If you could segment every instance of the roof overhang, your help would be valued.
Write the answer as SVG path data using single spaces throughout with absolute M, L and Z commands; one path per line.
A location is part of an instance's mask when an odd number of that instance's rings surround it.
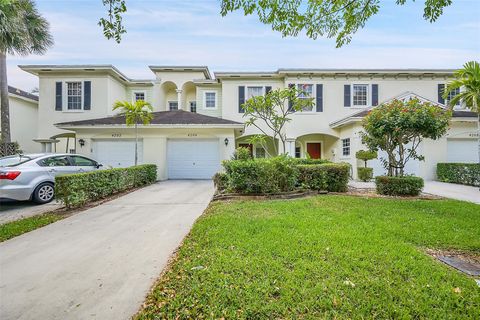
M 207 66 L 158 66 L 152 65 L 148 67 L 154 72 L 203 72 L 204 75 L 206 79 L 212 79 L 210 72 Z
M 280 75 L 285 76 L 315 76 L 338 77 L 354 77 L 359 76 L 366 77 L 364 76 L 377 77 L 406 77 L 404 78 L 413 77 L 451 77 L 455 70 L 453 69 L 413 69 L 409 68 L 403 69 L 310 69 L 298 68 L 286 69 L 281 68 L 276 72 Z
M 131 79 L 121 72 L 114 66 L 108 64 L 102 65 L 97 65 L 19 65 L 19 68 L 27 72 L 36 76 L 49 74 L 50 73 L 66 73 L 70 72 L 83 73 L 105 73 L 110 75 L 114 77 L 124 83 L 129 85 L 134 84 L 149 85 L 153 85 L 153 80 L 135 79 Z
M 282 77 L 276 72 L 215 72 L 215 78 L 220 79 L 228 80 L 229 79 L 236 79 L 240 78 L 245 79 L 279 79 Z
M 149 125 L 138 125 L 138 128 L 147 129 L 243 129 L 245 125 L 241 124 L 151 124 Z M 128 126 L 124 124 L 120 125 L 114 125 L 110 124 L 106 125 L 98 125 L 100 124 L 92 125 L 71 125 L 59 123 L 54 125 L 58 128 L 67 130 L 82 129 L 132 129 L 132 126 Z

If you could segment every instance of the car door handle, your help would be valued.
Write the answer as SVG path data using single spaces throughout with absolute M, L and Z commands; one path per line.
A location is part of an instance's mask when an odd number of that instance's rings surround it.
M 81 168 L 77 170 L 79 171 L 77 172 L 84 172 L 85 170 Z
M 50 169 L 47 171 L 52 172 L 56 172 L 56 169 Z

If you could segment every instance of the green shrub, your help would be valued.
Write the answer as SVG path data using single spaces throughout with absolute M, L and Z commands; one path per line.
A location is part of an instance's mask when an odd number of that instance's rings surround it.
M 468 185 L 476 186 L 480 186 L 480 164 L 476 163 L 437 163 L 437 179 L 440 181 Z
M 357 168 L 358 178 L 361 180 L 367 182 L 365 181 L 370 181 L 373 177 L 373 168 L 365 167 L 359 167 Z
M 331 161 L 324 159 L 320 159 L 302 158 L 294 158 L 293 160 L 296 164 L 301 165 L 312 165 L 319 164 L 332 163 Z
M 244 161 L 252 159 L 252 155 L 250 149 L 248 148 L 242 147 L 240 147 L 236 149 L 233 155 L 232 160 L 240 160 Z
M 233 160 L 223 162 L 227 177 L 227 191 L 249 194 L 266 194 L 271 193 L 286 192 L 294 190 L 298 174 L 298 170 L 291 159 L 283 156 L 265 159 Z
M 56 199 L 60 201 L 67 207 L 79 207 L 91 201 L 101 199 L 113 194 L 136 187 L 153 183 L 156 181 L 157 173 L 157 169 L 156 165 L 148 164 L 125 168 L 119 168 L 94 171 L 85 173 L 62 175 L 55 177 L 55 193 Z
M 217 172 L 213 177 L 214 186 L 218 189 L 216 190 L 221 193 L 222 191 L 226 190 L 228 182 L 228 177 L 226 173 L 222 172 Z
M 422 178 L 413 176 L 394 177 L 386 176 L 377 176 L 375 179 L 377 193 L 385 195 L 398 196 L 414 196 L 419 195 L 422 190 L 424 186 L 424 182 Z
M 299 172 L 298 185 L 299 187 L 311 190 L 324 190 L 334 192 L 343 192 L 347 191 L 347 187 L 349 176 L 349 165 L 344 163 L 325 163 L 327 164 L 313 165 L 298 165 Z

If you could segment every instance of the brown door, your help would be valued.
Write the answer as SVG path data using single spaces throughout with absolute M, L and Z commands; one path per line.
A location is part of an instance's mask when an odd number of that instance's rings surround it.
M 319 143 L 307 143 L 307 152 L 310 156 L 310 158 L 315 159 L 320 159 L 321 157 L 321 144 Z

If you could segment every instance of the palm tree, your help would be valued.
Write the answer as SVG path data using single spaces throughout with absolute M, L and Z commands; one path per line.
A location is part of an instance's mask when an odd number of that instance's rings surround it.
M 151 104 L 142 100 L 137 100 L 134 104 L 126 101 L 116 101 L 114 105 L 113 110 L 120 110 L 120 114 L 124 115 L 126 119 L 126 125 L 129 126 L 134 125 L 135 129 L 135 166 L 137 165 L 138 159 L 137 145 L 138 143 L 138 124 L 141 123 L 145 125 L 149 124 L 153 117 L 151 113 L 153 110 Z
M 53 39 L 49 31 L 49 24 L 46 19 L 41 16 L 32 0 L 13 0 L 9 1 L 0 1 L 0 89 L 1 111 L 1 140 L 6 143 L 11 142 L 7 75 L 6 58 L 7 54 L 25 56 L 31 54 L 44 54 L 53 44 Z
M 480 163 L 480 90 L 480 64 L 476 61 L 471 61 L 464 64 L 463 68 L 455 71 L 454 75 L 455 79 L 449 82 L 446 87 L 443 95 L 444 99 L 448 99 L 449 93 L 455 90 L 460 90 L 460 92 L 451 99 L 448 102 L 451 107 L 455 106 L 460 102 L 464 104 L 469 109 L 474 112 L 477 112 L 478 116 L 477 130 L 478 134 L 478 149 L 479 165 Z

